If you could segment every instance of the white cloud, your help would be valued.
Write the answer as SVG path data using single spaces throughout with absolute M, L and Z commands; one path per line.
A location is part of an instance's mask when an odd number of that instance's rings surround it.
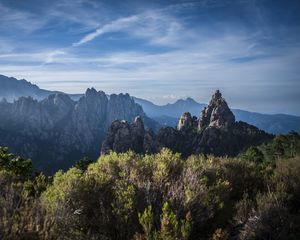
M 23 64 L 28 65 L 39 65 L 51 63 L 55 62 L 56 56 L 63 55 L 67 52 L 62 49 L 57 49 L 55 50 L 50 50 L 42 52 L 34 52 L 16 53 L 12 53 L 14 52 L 0 54 L 0 61 L 2 60 L 4 61 L 13 62 L 12 66 L 13 65 Z
M 87 43 L 93 40 L 97 37 L 103 34 L 108 32 L 112 32 L 121 31 L 130 26 L 134 23 L 138 21 L 139 18 L 136 16 L 131 16 L 129 17 L 121 18 L 114 21 L 105 25 L 104 26 L 97 29 L 93 32 L 85 36 L 79 41 L 75 43 L 73 43 L 73 46 L 79 46 L 83 44 Z
M 288 91 L 296 93 L 299 85 L 298 78 L 299 73 L 294 63 L 299 62 L 299 49 L 290 49 L 278 55 L 238 64 L 229 60 L 237 56 L 248 56 L 252 53 L 256 54 L 251 47 L 251 39 L 238 36 L 226 36 L 217 40 L 212 40 L 169 52 L 152 54 L 140 52 L 126 52 L 112 53 L 94 58 L 77 56 L 66 52 L 54 52 L 48 51 L 34 55 L 35 60 L 45 61 L 48 56 L 52 56 L 52 65 L 36 65 L 33 61 L 31 65 L 25 65 L 20 62 L 13 66 L 0 65 L 0 73 L 21 78 L 25 78 L 45 88 L 75 93 L 84 92 L 87 87 L 93 86 L 109 93 L 117 92 L 128 92 L 136 96 L 145 98 L 150 97 L 160 104 L 170 102 L 175 97 L 190 96 L 202 102 L 206 102 L 214 89 L 219 88 L 223 91 L 231 106 L 246 109 L 265 112 L 273 112 L 275 107 L 268 110 L 268 99 L 262 99 L 263 96 L 271 96 L 275 99 L 281 100 L 281 93 Z M 20 56 L 11 56 L 11 60 L 20 58 L 24 61 L 30 57 L 24 55 Z M 257 100 L 266 103 L 265 105 L 254 104 Z M 278 112 L 283 105 L 278 102 Z M 269 93 L 264 95 L 264 91 Z M 293 110 L 288 110 L 291 114 Z
M 165 14 L 163 14 L 159 11 L 151 10 L 153 11 L 147 11 L 140 14 L 130 16 L 117 19 L 98 28 L 94 31 L 88 34 L 78 41 L 72 44 L 76 47 L 89 42 L 102 35 L 106 33 L 117 32 L 124 32 L 134 37 L 147 39 L 150 43 L 157 44 L 172 46 L 177 38 L 178 39 L 180 35 L 178 34 L 181 29 L 181 24 L 174 18 Z
M 66 54 L 66 52 L 62 50 L 55 50 L 51 52 L 44 54 L 46 55 L 44 63 L 50 63 L 54 62 L 56 56 L 62 55 Z
M 273 51 L 272 46 L 261 47 L 259 43 L 260 35 L 238 26 L 237 30 L 230 25 L 224 26 L 215 25 L 216 29 L 207 29 L 203 24 L 198 24 L 192 28 L 185 26 L 184 20 L 173 15 L 171 10 L 180 11 L 181 7 L 192 8 L 195 4 L 178 5 L 162 10 L 153 10 L 126 17 L 118 18 L 112 21 L 105 17 L 98 17 L 92 12 L 90 17 L 80 9 L 81 0 L 77 6 L 66 11 L 54 6 L 45 20 L 56 18 L 74 23 L 73 33 L 77 36 L 83 32 L 90 32 L 77 41 L 65 48 L 58 48 L 44 47 L 42 51 L 26 52 L 13 52 L 13 47 L 0 38 L 0 73 L 20 78 L 25 78 L 45 88 L 75 93 L 84 92 L 87 87 L 93 86 L 109 93 L 118 92 L 127 92 L 140 97 L 155 99 L 159 103 L 165 103 L 180 97 L 188 95 L 202 102 L 206 102 L 215 88 L 220 88 L 225 94 L 232 105 L 236 107 L 255 106 L 248 103 L 255 100 L 264 95 L 262 91 L 274 91 L 274 95 L 278 94 L 286 89 L 293 88 L 297 91 L 299 71 L 295 64 L 300 61 L 299 49 L 285 47 L 276 50 L 276 56 L 270 55 Z M 144 44 L 148 44 L 147 48 L 133 48 L 120 51 L 115 50 L 101 55 L 88 56 L 83 45 L 100 38 L 104 33 L 121 32 L 127 34 L 130 38 L 142 40 Z M 26 18 L 35 23 L 34 16 L 27 13 L 15 12 L 6 9 L 5 15 L 12 13 L 11 17 L 1 23 L 0 29 L 4 23 L 11 22 L 13 31 L 22 29 L 21 23 L 30 24 Z M 253 61 L 238 63 L 231 60 L 253 58 Z M 38 28 L 38 24 L 32 28 L 28 28 L 28 32 Z M 154 45 L 153 52 L 147 51 Z M 247 99 L 243 103 L 240 99 Z M 263 59 L 259 56 L 268 56 Z

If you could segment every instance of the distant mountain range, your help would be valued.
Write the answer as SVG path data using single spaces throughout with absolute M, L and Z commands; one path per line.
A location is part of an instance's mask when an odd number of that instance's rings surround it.
M 64 92 L 58 91 L 52 91 L 39 88 L 38 86 L 24 79 L 19 80 L 13 77 L 9 77 L 2 75 L 0 75 L 0 99 L 4 99 L 9 102 L 14 102 L 12 101 L 16 100 L 21 97 L 31 97 L 37 100 L 42 100 L 48 97 L 49 95 L 54 94 L 61 94 Z M 85 94 L 68 94 L 72 99 L 76 101 L 80 99 L 79 98 L 83 96 Z
M 134 97 L 134 101 L 140 105 L 141 105 L 146 115 L 158 122 L 163 126 L 175 126 L 179 118 L 183 112 L 189 112 L 193 115 L 199 117 L 200 114 L 199 109 L 203 109 L 206 104 L 198 103 L 193 98 L 179 99 L 174 103 L 161 106 L 155 104 L 147 100 Z M 286 133 L 292 130 L 300 132 L 300 117 L 291 115 L 281 114 L 265 114 L 236 109 L 232 109 L 237 121 L 243 121 L 253 125 L 270 133 L 278 134 L 281 133 Z M 18 80 L 15 78 L 0 75 L 0 99 L 3 98 L 10 102 L 18 99 L 19 97 L 30 96 L 37 100 L 41 100 L 52 94 L 62 93 L 61 92 L 44 90 L 33 84 L 25 80 Z M 73 101 L 77 101 L 84 95 L 82 94 L 69 94 Z
M 41 100 L 47 97 L 51 94 L 61 93 L 62 92 L 54 91 L 50 91 L 42 89 L 41 89 L 36 85 L 33 84 L 29 82 L 24 79 L 20 80 L 18 80 L 15 78 L 11 77 L 7 77 L 3 75 L 0 75 L 0 98 L 4 98 L 8 101 L 11 102 L 18 99 L 20 97 L 25 97 L 30 96 L 34 98 L 34 99 Z
M 161 106 L 140 98 L 134 98 L 135 102 L 139 104 L 143 107 L 144 112 L 150 117 L 159 123 L 164 126 L 170 126 L 174 127 L 177 123 L 179 118 L 183 112 L 190 112 L 194 116 L 199 117 L 200 113 L 199 109 L 203 109 L 206 105 L 198 102 L 191 98 L 177 100 L 175 103 L 163 105 Z M 275 134 L 284 134 L 289 132 L 293 130 L 299 132 L 300 132 L 300 117 L 291 115 L 283 114 L 265 114 L 253 112 L 237 109 L 232 109 L 237 121 L 243 121 L 255 126 L 267 132 Z
M 184 99 L 186 100 L 180 99 L 175 102 L 175 103 L 171 104 L 169 103 L 165 105 L 160 106 L 153 103 L 147 100 L 146 100 L 139 98 L 134 98 L 135 102 L 136 102 L 142 106 L 144 110 L 149 116 L 154 117 L 159 117 L 166 116 L 174 118 L 179 119 L 183 112 L 189 112 L 193 115 L 199 116 L 201 109 L 203 109 L 206 105 L 207 104 L 202 104 L 195 101 L 194 99 L 190 98 Z

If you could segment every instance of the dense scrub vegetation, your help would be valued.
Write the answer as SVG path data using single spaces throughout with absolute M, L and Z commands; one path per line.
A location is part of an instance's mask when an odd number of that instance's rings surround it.
M 133 239 L 137 240 L 170 239 L 300 239 L 300 136 L 293 132 L 287 135 L 279 135 L 270 143 L 257 147 L 251 147 L 243 154 L 235 158 L 222 158 L 211 156 L 192 156 L 186 159 L 166 148 L 156 155 L 140 155 L 130 152 L 119 154 L 113 152 L 100 158 L 97 162 L 89 164 L 89 159 L 84 159 L 66 172 L 59 171 L 52 177 L 47 177 L 42 174 L 33 174 L 31 170 L 31 162 L 9 153 L 7 149 L 0 147 L 0 239 Z

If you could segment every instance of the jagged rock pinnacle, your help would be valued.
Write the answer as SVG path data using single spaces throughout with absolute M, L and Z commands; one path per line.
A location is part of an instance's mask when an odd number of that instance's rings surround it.
M 219 90 L 217 90 L 213 95 L 211 100 L 208 105 L 202 112 L 199 121 L 188 112 L 184 112 L 179 121 L 176 128 L 168 127 L 162 128 L 156 133 L 150 130 L 144 128 L 143 120 L 146 116 L 136 117 L 131 124 L 125 121 L 116 120 L 111 125 L 109 129 L 105 140 L 102 145 L 101 153 L 106 154 L 111 150 L 117 152 L 124 152 L 130 150 L 140 153 L 155 153 L 164 148 L 169 148 L 174 152 L 178 152 L 187 157 L 193 154 L 214 154 L 218 156 L 225 156 L 223 155 L 233 156 L 237 154 L 252 145 L 261 143 L 271 138 L 272 136 L 246 123 L 235 122 L 235 118 Z
M 144 126 L 142 118 L 140 116 L 136 116 L 134 120 L 134 123 L 136 126 L 144 128 Z
M 185 128 L 195 127 L 194 126 L 196 125 L 197 126 L 195 117 L 192 117 L 190 113 L 188 112 L 184 112 L 186 113 L 183 113 L 178 122 L 177 126 L 177 130 L 179 130 L 179 131 Z
M 221 92 L 217 89 L 216 91 L 213 95 L 211 100 L 208 106 L 203 109 L 200 116 L 198 126 L 198 130 L 202 130 L 208 127 L 221 128 L 225 128 L 231 126 L 235 121 L 235 117 L 229 108 L 225 100 L 222 96 Z
M 140 116 L 136 116 L 132 124 L 131 124 L 124 120 L 116 120 L 113 122 L 108 130 L 107 136 L 104 142 L 103 141 L 101 152 L 106 153 L 112 150 L 118 152 L 124 152 L 130 149 L 138 153 L 142 153 L 144 150 L 144 140 L 145 132 L 143 120 Z
M 222 99 L 222 95 L 220 91 L 219 90 L 215 90 L 217 91 L 213 94 L 212 99 L 215 100 Z

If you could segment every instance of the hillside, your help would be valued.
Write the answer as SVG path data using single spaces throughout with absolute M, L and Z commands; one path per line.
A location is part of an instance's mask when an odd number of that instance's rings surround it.
M 18 98 L 23 97 L 29 97 L 29 96 L 37 100 L 42 100 L 48 97 L 49 95 L 53 94 L 64 93 L 60 91 L 51 91 L 39 88 L 38 86 L 24 79 L 19 80 L 15 78 L 2 75 L 0 75 L 0 100 L 4 98 L 5 100 L 9 102 L 13 102 L 14 100 L 18 100 Z M 80 99 L 84 94 L 69 94 L 69 95 L 72 99 L 76 101 Z
M 131 151 L 119 154 L 112 152 L 99 158 L 97 162 L 90 164 L 84 161 L 65 172 L 58 171 L 51 179 L 42 174 L 36 175 L 32 174 L 31 161 L 10 153 L 6 148 L 0 148 L 0 239 L 96 239 L 137 240 L 199 240 L 216 240 L 227 239 L 231 240 L 270 239 L 299 239 L 300 233 L 299 195 L 300 183 L 300 136 L 294 132 L 284 136 L 278 136 L 269 143 L 256 147 L 251 147 L 244 153 L 235 158 L 195 155 L 185 159 L 165 148 L 156 154 L 141 155 Z
M 30 96 L 36 99 L 41 100 L 45 98 L 51 94 L 60 93 L 56 91 L 50 91 L 42 89 L 41 89 L 36 85 L 33 84 L 29 82 L 24 79 L 20 80 L 18 80 L 15 78 L 11 77 L 7 77 L 3 75 L 0 75 L 0 99 L 4 97 L 7 101 L 11 102 L 18 99 L 20 97 L 26 97 Z

